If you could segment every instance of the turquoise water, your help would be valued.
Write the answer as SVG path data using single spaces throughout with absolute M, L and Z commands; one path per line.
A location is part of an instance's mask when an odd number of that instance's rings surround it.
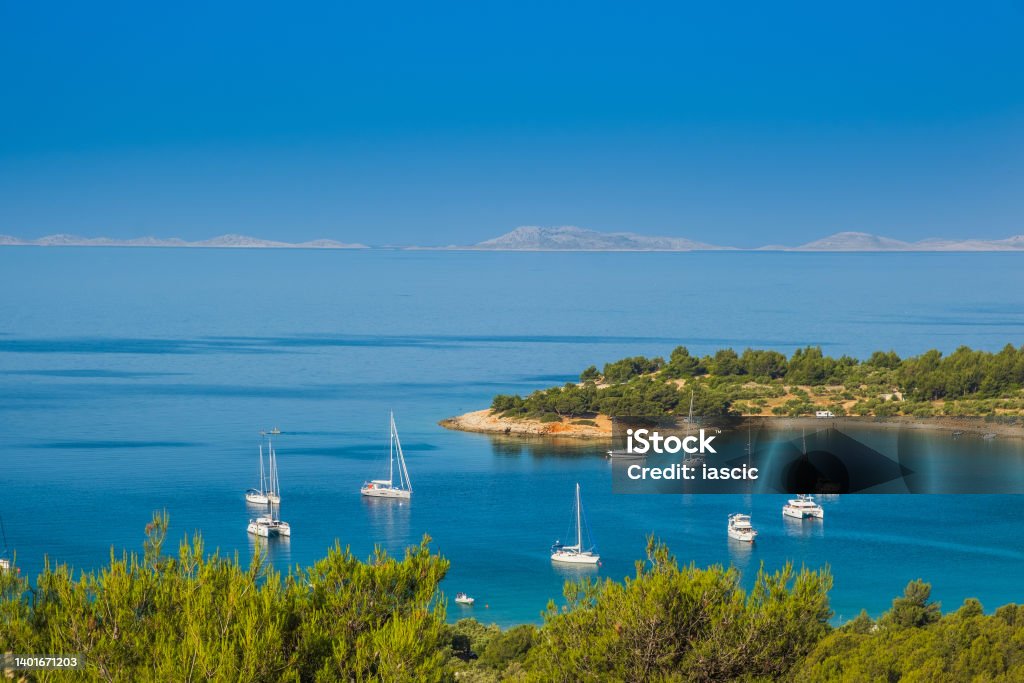
M 279 567 L 313 561 L 336 539 L 363 557 L 377 544 L 396 552 L 428 532 L 453 565 L 444 590 L 470 592 L 479 600 L 473 609 L 450 605 L 449 612 L 504 624 L 537 620 L 548 599 L 559 597 L 566 574 L 550 565 L 547 547 L 568 532 L 574 482 L 582 483 L 585 511 L 604 560 L 600 576 L 630 575 L 650 532 L 666 540 L 682 562 L 734 563 L 750 578 L 760 564 L 829 565 L 837 578 L 832 603 L 839 617 L 884 610 L 909 579 L 924 577 L 947 608 L 975 595 L 989 608 L 1024 598 L 1018 579 L 1024 540 L 1017 530 L 1024 499 L 1016 496 L 849 496 L 827 503 L 825 524 L 786 524 L 778 496 L 613 496 L 609 466 L 596 447 L 561 448 L 445 431 L 435 424 L 442 417 L 484 407 L 496 392 L 523 392 L 572 379 L 583 367 L 636 354 L 667 354 L 679 342 L 700 353 L 728 345 L 777 348 L 820 343 L 828 353 L 862 355 L 880 347 L 906 354 L 964 344 L 987 349 L 1024 342 L 1024 270 L 1015 254 L 543 254 L 2 248 L 0 256 L 0 512 L 21 566 L 35 574 L 46 556 L 85 569 L 105 563 L 111 547 L 137 549 L 152 510 L 168 509 L 174 537 L 200 529 L 209 548 L 250 553 L 244 490 L 256 484 L 257 431 L 277 425 L 284 517 L 295 536 L 271 545 L 271 558 Z M 389 409 L 394 409 L 415 491 L 411 504 L 362 499 L 357 492 L 361 481 L 384 474 Z M 750 509 L 761 534 L 754 548 L 731 545 L 724 534 L 727 513 Z

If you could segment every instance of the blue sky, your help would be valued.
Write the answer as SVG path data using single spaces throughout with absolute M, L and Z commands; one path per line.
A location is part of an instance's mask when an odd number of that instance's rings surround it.
M 58 232 L 125 237 L 151 234 L 196 239 L 232 231 L 292 241 L 320 237 L 377 244 L 474 243 L 521 225 L 562 225 L 678 236 L 737 246 L 802 242 L 840 230 L 862 230 L 907 239 L 1024 234 L 1024 5 L 1017 3 L 600 3 L 306 3 L 300 8 L 278 3 L 77 3 L 7 3 L 0 4 L 0 233 L 31 237 Z

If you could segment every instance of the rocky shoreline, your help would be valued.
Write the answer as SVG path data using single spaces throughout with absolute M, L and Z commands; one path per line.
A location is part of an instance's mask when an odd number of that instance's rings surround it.
M 587 420 L 564 418 L 560 421 L 546 422 L 524 418 L 507 418 L 496 415 L 488 408 L 445 419 L 439 422 L 440 426 L 451 430 L 511 436 L 610 440 L 612 436 L 612 420 L 603 414 Z M 978 417 L 950 417 L 920 418 L 897 416 L 882 418 L 865 417 L 820 419 L 813 417 L 789 418 L 772 418 L 760 417 L 748 418 L 753 421 L 769 420 L 795 427 L 805 426 L 812 429 L 849 420 L 889 428 L 900 428 L 955 432 L 974 435 L 993 435 L 1000 438 L 1024 438 L 1024 422 L 1019 418 L 1011 422 L 1006 420 L 988 420 Z
M 606 416 L 599 416 L 587 421 L 595 424 L 581 424 L 582 420 L 563 419 L 557 422 L 542 422 L 535 420 L 519 418 L 504 418 L 493 414 L 489 408 L 445 419 L 439 422 L 440 426 L 453 430 L 515 436 L 552 436 L 582 439 L 597 439 L 610 440 L 612 435 L 611 420 Z

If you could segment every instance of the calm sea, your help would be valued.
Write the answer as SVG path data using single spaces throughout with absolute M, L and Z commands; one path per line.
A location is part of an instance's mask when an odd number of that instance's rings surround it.
M 902 354 L 967 345 L 987 349 L 1024 342 L 1024 269 L 1018 254 L 606 254 L 75 249 L 0 248 L 0 510 L 9 543 L 25 571 L 37 573 L 46 557 L 89 570 L 106 562 L 111 548 L 140 549 L 144 526 L 155 509 L 170 512 L 173 538 L 201 530 L 208 547 L 245 556 L 251 553 L 243 491 L 256 484 L 258 431 L 277 425 L 284 517 L 294 528 L 290 542 L 271 542 L 271 558 L 280 568 L 316 560 L 336 539 L 366 557 L 376 543 L 395 553 L 427 534 L 453 565 L 443 589 L 477 596 L 473 609 L 450 605 L 449 612 L 504 624 L 537 620 L 549 598 L 559 598 L 566 574 L 550 565 L 547 547 L 568 532 L 574 483 L 581 482 L 587 518 L 604 560 L 600 576 L 630 575 L 651 532 L 668 542 L 679 560 L 698 564 L 735 563 L 749 581 L 759 565 L 829 565 L 836 578 L 831 600 L 839 618 L 883 611 L 908 580 L 923 577 L 948 609 L 975 595 L 989 608 L 1024 598 L 1019 580 L 1024 544 L 1019 528 L 1024 496 L 848 496 L 827 504 L 824 524 L 786 525 L 777 496 L 612 496 L 608 464 L 595 446 L 561 450 L 540 443 L 493 442 L 488 436 L 449 432 L 435 425 L 440 418 L 486 406 L 495 392 L 526 392 L 572 379 L 583 367 L 637 354 L 667 354 L 680 342 L 701 353 L 725 346 L 791 349 L 813 343 L 838 356 L 891 348 Z M 359 484 L 386 472 L 388 411 L 394 409 L 415 491 L 411 505 L 362 499 Z M 761 533 L 754 548 L 732 546 L 724 534 L 727 513 L 750 510 Z

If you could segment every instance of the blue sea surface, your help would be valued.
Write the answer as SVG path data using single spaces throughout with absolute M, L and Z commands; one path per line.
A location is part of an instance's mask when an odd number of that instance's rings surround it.
M 581 483 L 586 517 L 603 559 L 597 575 L 619 579 L 632 573 L 651 533 L 664 540 L 683 563 L 737 565 L 749 586 L 759 566 L 828 566 L 836 578 L 831 600 L 838 619 L 883 612 L 909 579 L 924 578 L 947 609 L 973 595 L 989 609 L 1024 597 L 1019 579 L 1024 540 L 1018 529 L 1024 506 L 1021 496 L 847 496 L 825 502 L 825 522 L 794 524 L 781 518 L 781 496 L 613 496 L 610 467 L 597 445 L 560 446 L 446 431 L 437 420 L 487 406 L 495 393 L 525 392 L 574 379 L 582 368 L 635 354 L 666 355 L 679 343 L 700 354 L 725 346 L 792 349 L 814 343 L 830 354 L 863 356 L 878 348 L 910 355 L 935 347 L 948 352 L 963 344 L 989 350 L 1024 343 L 1024 274 L 1020 254 L 554 253 L 52 248 L 6 247 L 0 255 L 0 514 L 22 570 L 34 576 L 47 558 L 87 570 L 107 563 L 111 549 L 140 549 L 145 524 L 156 509 L 170 512 L 173 539 L 201 530 L 208 548 L 248 556 L 253 549 L 243 491 L 257 484 L 259 430 L 277 426 L 283 515 L 295 535 L 270 542 L 270 559 L 281 569 L 314 561 L 336 541 L 365 557 L 377 544 L 396 554 L 425 535 L 453 564 L 442 588 L 476 596 L 474 608 L 449 604 L 449 617 L 468 615 L 499 624 L 534 622 L 573 572 L 552 566 L 547 548 L 569 532 L 575 482 Z M 415 492 L 411 502 L 369 500 L 358 495 L 361 482 L 386 474 L 388 411 L 394 410 Z M 726 516 L 735 511 L 751 512 L 761 534 L 752 548 L 726 539 Z

